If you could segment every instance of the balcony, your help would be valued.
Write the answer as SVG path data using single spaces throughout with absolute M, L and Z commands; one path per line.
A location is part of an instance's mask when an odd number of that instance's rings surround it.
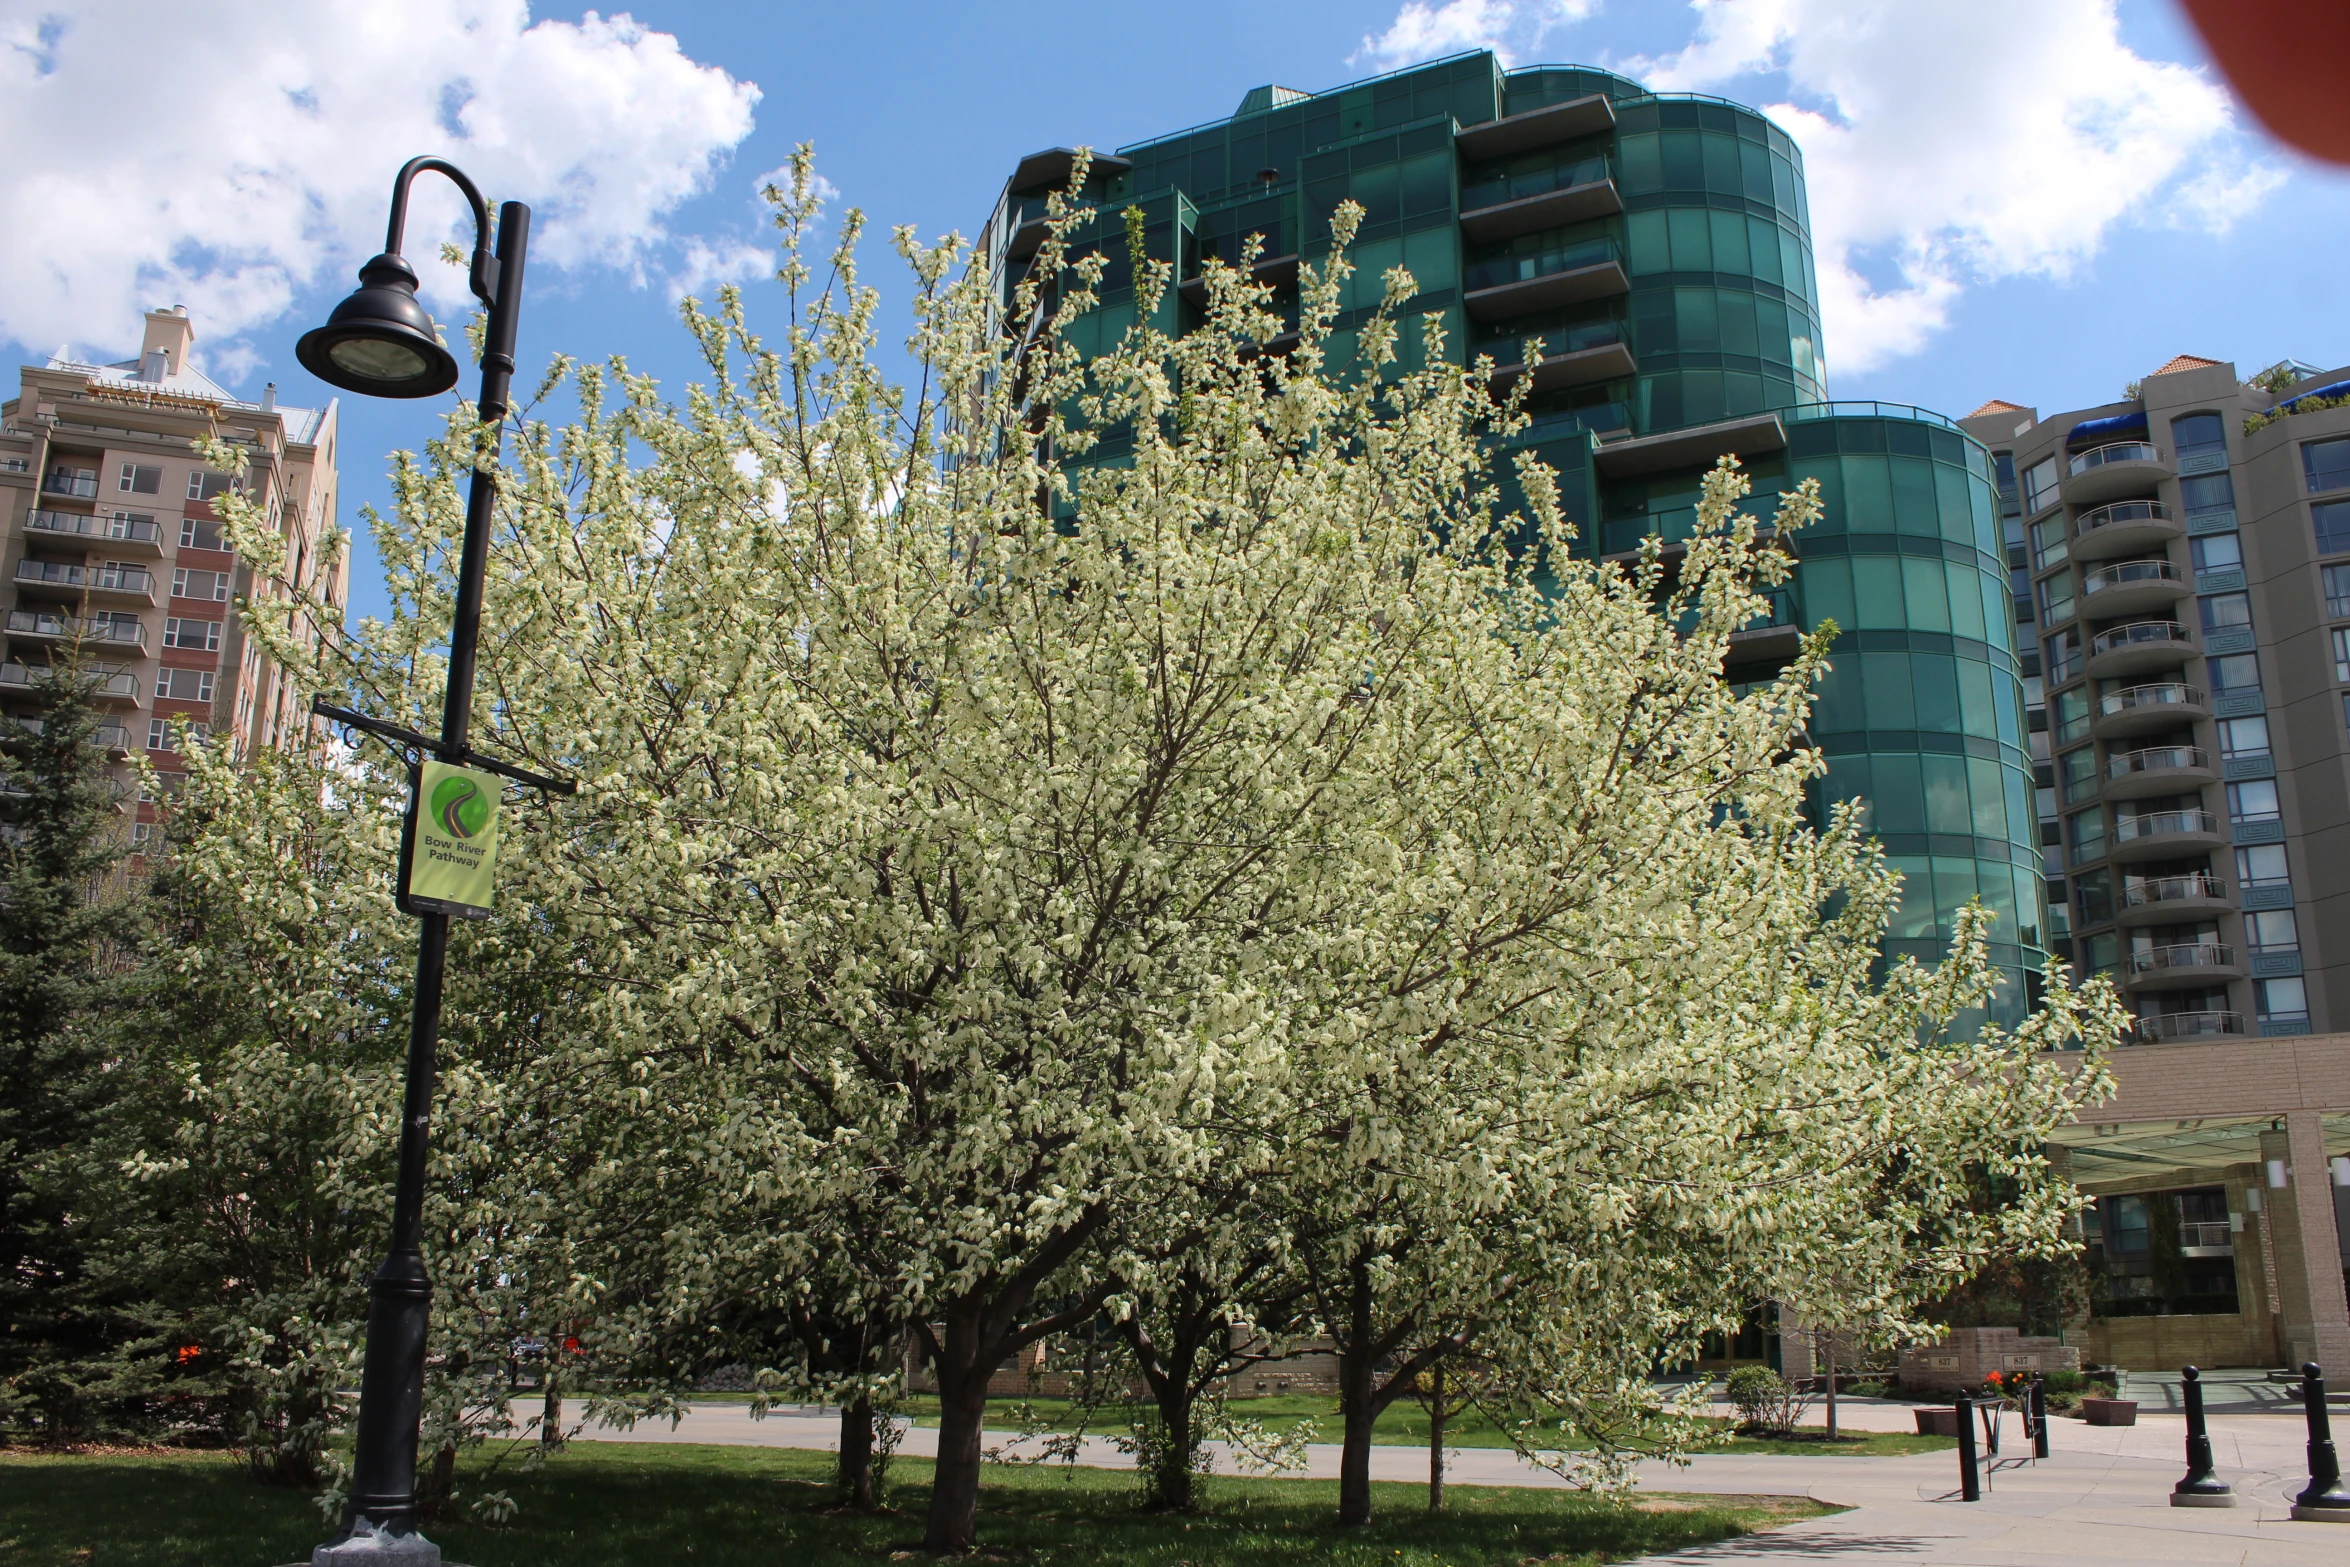
M 2183 532 L 2169 506 L 2154 500 L 2129 500 L 2102 506 L 2079 515 L 2075 520 L 2075 537 L 2070 550 L 2074 558 L 2084 562 L 2140 553 L 2163 545 Z
M 55 469 L 44 475 L 41 488 L 46 493 L 82 499 L 95 499 L 98 493 L 97 474 L 88 470 Z
M 2209 871 L 2167 876 L 2124 876 L 2121 903 L 2117 917 L 2123 925 L 2172 924 L 2185 922 L 2201 915 L 2216 915 L 2233 907 L 2221 882 Z
M 1478 163 L 1613 130 L 1616 120 L 1613 102 L 1605 94 L 1591 94 L 1462 128 L 1455 141 L 1462 158 Z
M 1250 280 L 1259 285 L 1276 288 L 1294 285 L 1298 279 L 1301 258 L 1295 253 L 1260 258 L 1249 271 Z M 1203 274 L 1196 274 L 1179 285 L 1179 293 L 1186 302 L 1198 307 L 1204 307 L 1208 301 L 1207 279 Z M 1234 271 L 1239 271 L 1237 264 L 1227 261 Z
M 2155 1043 L 2218 1037 L 2242 1036 L 2245 1032 L 2241 1015 L 2230 1011 L 2215 1010 L 2173 1013 L 2136 1019 L 2134 1030 L 2137 1043 Z
M 159 555 L 162 545 L 160 524 L 151 516 L 119 513 L 97 515 L 36 509 L 27 513 L 26 529 L 45 538 L 70 538 Z
M 2243 976 L 2244 969 L 2234 949 L 2214 942 L 2166 945 L 2133 951 L 2128 955 L 2126 983 L 2134 991 L 2207 986 Z
M 2170 473 L 2157 448 L 2148 442 L 2126 441 L 2107 444 L 2073 455 L 2059 486 L 2062 499 L 2073 505 L 2092 505 L 2129 496 L 2151 496 L 2155 485 Z
M 1542 357 L 1532 365 L 1532 391 L 1542 391 L 1597 383 L 1632 376 L 1637 368 L 1625 343 L 1623 325 L 1612 321 L 1591 323 L 1563 331 L 1527 334 L 1542 340 Z M 1505 340 L 1477 345 L 1482 352 L 1508 351 L 1509 361 L 1496 367 L 1491 380 L 1497 393 L 1529 369 L 1521 357 L 1524 338 L 1514 343 Z
M 146 626 L 138 621 L 77 617 L 50 611 L 18 609 L 7 612 L 5 626 L 9 635 L 52 641 L 78 640 L 143 650 L 146 646 Z
M 1462 233 L 1471 242 L 1495 241 L 1616 213 L 1623 209 L 1606 157 L 1594 157 L 1464 186 L 1460 196 Z
M 2082 613 L 2095 617 L 2137 614 L 2165 610 L 2194 592 L 2184 572 L 2168 560 L 2126 560 L 2089 570 L 2084 576 Z
M 2106 693 L 2097 699 L 2092 728 L 2098 739 L 2114 739 L 2171 729 L 2183 723 L 2210 716 L 2207 693 L 2181 681 L 2148 683 Z
M 1476 263 L 1466 269 L 1464 304 L 1471 319 L 1491 323 L 1591 300 L 1624 295 L 1630 287 L 1614 239 L 1599 238 L 1537 252 Z
M 2218 780 L 2210 755 L 2199 747 L 2188 745 L 2165 745 L 2112 755 L 2108 757 L 2104 793 L 2108 799 L 2130 799 L 2186 791 Z
M 83 672 L 92 682 L 93 695 L 101 701 L 137 703 L 140 680 L 135 673 L 107 665 L 89 665 Z M 48 666 L 32 665 L 11 661 L 0 664 L 0 689 L 33 692 L 38 690 L 39 683 L 50 676 Z
M 2220 824 L 2215 814 L 2199 809 L 2116 815 L 2109 857 L 2117 862 L 2167 858 L 2207 851 L 2221 845 Z
M 2195 653 L 2191 632 L 2178 621 L 2163 619 L 2130 623 L 2100 632 L 2092 638 L 2085 671 L 2094 678 L 2114 678 L 2179 667 Z
M 127 728 L 118 724 L 109 723 L 96 726 L 86 742 L 92 746 L 118 755 L 130 750 L 130 734 Z M 38 735 L 44 732 L 45 724 L 43 719 L 33 716 L 19 716 L 13 719 L 13 725 L 27 734 Z
M 107 567 L 90 569 L 88 591 L 93 598 L 137 601 L 151 607 L 156 603 L 155 589 L 156 579 L 152 573 L 139 567 Z

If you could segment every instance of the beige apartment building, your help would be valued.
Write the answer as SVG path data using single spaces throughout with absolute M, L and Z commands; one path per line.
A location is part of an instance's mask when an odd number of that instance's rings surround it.
M 42 667 L 78 649 L 112 718 L 99 736 L 118 763 L 135 840 L 152 832 L 153 802 L 131 799 L 129 757 L 140 752 L 165 776 L 182 770 L 171 720 L 186 719 L 206 744 L 225 744 L 241 756 L 256 747 L 304 744 L 316 731 L 297 690 L 242 632 L 237 609 L 257 593 L 278 593 L 228 550 L 214 502 L 236 488 L 264 504 L 293 574 L 339 606 L 347 601 L 348 555 L 321 566 L 319 544 L 335 522 L 337 410 L 280 406 L 273 384 L 258 403 L 237 398 L 188 364 L 195 328 L 183 306 L 147 313 L 139 357 L 105 365 L 60 357 L 21 370 L 19 395 L 0 406 L 0 523 L 6 542 L 5 660 L 0 660 L 0 725 L 38 725 L 42 714 L 34 685 Z M 240 448 L 247 461 L 240 475 L 207 466 L 201 448 L 216 438 Z
M 2249 385 L 2228 362 L 2180 355 L 2106 405 L 2043 416 L 2028 406 L 1994 400 L 1960 423 L 1994 454 L 2023 670 L 2047 895 L 2043 921 L 2052 958 L 2112 980 L 2136 1014 L 2135 1032 L 2117 1053 L 2118 1096 L 2060 1137 L 2073 1176 L 2096 1200 L 2085 1224 L 2093 1299 L 2084 1351 L 2090 1360 L 2141 1369 L 2324 1363 L 2335 1376 L 2350 1366 L 2350 952 L 2350 371 L 2287 365 Z

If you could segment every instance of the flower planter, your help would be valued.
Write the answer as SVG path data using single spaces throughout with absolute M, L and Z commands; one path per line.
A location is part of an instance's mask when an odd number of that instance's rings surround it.
M 2093 1426 L 2135 1426 L 2138 1404 L 2133 1400 L 2094 1398 L 2082 1399 L 2080 1406 L 2086 1423 Z
M 1958 1432 L 1956 1407 L 1920 1407 L 1913 1410 L 1918 1434 L 1956 1437 Z

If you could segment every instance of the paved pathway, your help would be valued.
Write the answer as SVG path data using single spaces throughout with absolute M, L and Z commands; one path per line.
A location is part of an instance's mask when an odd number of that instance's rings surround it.
M 1704 1454 L 1685 1467 L 1643 1464 L 1639 1479 L 1645 1489 L 1704 1493 L 1803 1495 L 1850 1511 L 1650 1561 L 1657 1565 L 1882 1562 L 1945 1564 L 1949 1567 L 2219 1567 L 2341 1567 L 2350 1562 L 2350 1526 L 2292 1522 L 2286 1498 L 2305 1482 L 2302 1421 L 2283 1414 L 2225 1414 L 2210 1421 L 2220 1473 L 2242 1497 L 2236 1509 L 2173 1509 L 2168 1490 L 2183 1471 L 2183 1418 L 2142 1412 L 2139 1426 L 2095 1429 L 2067 1419 L 2052 1422 L 2053 1457 L 2036 1465 L 2014 1461 L 2025 1445 L 2010 1426 L 1982 1503 L 1956 1502 L 1956 1458 L 1949 1452 L 1885 1458 Z M 754 1422 L 740 1404 L 696 1407 L 674 1430 L 665 1424 L 590 1434 L 590 1439 L 705 1443 L 831 1449 L 838 1432 L 836 1414 L 785 1410 Z M 1503 1450 L 1471 1448 L 1448 1454 L 1448 1479 L 1462 1485 L 1551 1486 L 1559 1482 Z M 1379 1480 L 1425 1481 L 1425 1448 L 1382 1445 L 1373 1449 L 1372 1475 Z M 1912 1428 L 1909 1405 L 1840 1400 L 1840 1418 L 1855 1429 Z M 1319 1443 L 1309 1450 L 1309 1476 L 1335 1478 L 1340 1448 Z M 1132 1462 L 1103 1442 L 1089 1441 L 1081 1462 L 1122 1469 Z M 913 1457 L 935 1454 L 935 1429 L 907 1429 L 900 1450 Z

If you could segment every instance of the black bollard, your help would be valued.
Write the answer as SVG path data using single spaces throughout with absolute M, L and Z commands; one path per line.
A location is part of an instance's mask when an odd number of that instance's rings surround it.
M 1954 1408 L 1961 1482 L 1961 1500 L 1968 1502 L 1979 1502 L 1982 1495 L 1975 1440 L 1973 1399 L 1961 1391 L 1955 1397 Z
M 2186 1422 L 2186 1444 L 2187 1474 L 2174 1486 L 2170 1505 L 2186 1507 L 2230 1507 L 2236 1502 L 2230 1486 L 2216 1479 L 2213 1452 L 2208 1434 L 2199 1369 L 2189 1364 L 2182 1372 Z
M 2308 1486 L 2292 1500 L 2291 1516 L 2297 1520 L 2350 1523 L 2350 1492 L 2344 1491 L 2338 1458 L 2331 1435 L 2321 1366 L 2314 1362 L 2304 1363 L 2302 1392 L 2308 1436 L 2307 1451 L 2311 1478 Z
M 2047 1416 L 2044 1378 L 2036 1373 L 2029 1388 L 2028 1405 L 2034 1440 L 2034 1458 L 2047 1460 L 2051 1453 Z

